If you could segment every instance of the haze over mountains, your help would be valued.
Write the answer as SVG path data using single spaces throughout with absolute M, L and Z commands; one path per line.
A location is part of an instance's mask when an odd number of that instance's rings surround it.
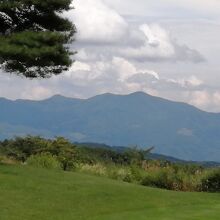
M 204 112 L 188 104 L 171 101 L 156 97 L 151 96 L 142 92 L 138 92 L 127 95 L 121 95 L 105 94 L 84 100 L 80 99 L 68 98 L 57 95 L 45 100 L 41 101 L 19 100 L 13 101 L 2 98 L 0 100 L 0 139 L 29 134 L 34 135 L 40 135 L 45 137 L 64 136 L 73 141 L 84 142 L 92 142 L 105 143 L 110 145 L 125 146 L 137 145 L 142 147 L 155 146 L 155 152 L 164 154 L 188 160 L 211 161 L 216 161 L 220 162 L 220 114 Z

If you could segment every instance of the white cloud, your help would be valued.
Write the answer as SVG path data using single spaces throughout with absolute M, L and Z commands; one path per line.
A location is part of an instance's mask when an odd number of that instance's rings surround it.
M 70 68 L 69 72 L 74 71 L 80 71 L 78 70 L 83 71 L 90 71 L 91 69 L 91 67 L 86 63 L 81 62 L 77 61 L 76 61 L 72 67 Z
M 191 98 L 190 103 L 199 107 L 205 107 L 209 104 L 210 100 L 210 94 L 206 91 L 195 91 L 191 93 Z
M 117 11 L 111 8 L 102 1 L 104 0 L 81 0 L 74 3 L 75 9 L 68 12 L 65 15 L 75 23 L 77 28 L 76 42 L 74 42 L 79 53 L 76 57 L 77 59 L 86 61 L 91 60 L 110 59 L 114 56 L 119 56 L 143 62 L 151 62 L 170 61 L 174 62 L 179 61 L 186 61 L 197 62 L 204 61 L 204 59 L 200 53 L 184 45 L 178 44 L 172 37 L 170 33 L 158 24 L 152 24 L 132 25 L 125 20 Z
M 202 80 L 197 78 L 197 77 L 193 75 L 191 76 L 187 79 L 175 79 L 169 78 L 165 80 L 166 82 L 170 83 L 175 84 L 183 88 L 192 89 L 197 89 L 197 87 L 201 86 L 205 83 Z
M 114 66 L 116 72 L 117 71 L 118 71 L 120 75 L 119 80 L 123 82 L 129 78 L 130 76 L 134 75 L 137 71 L 134 65 L 123 58 L 119 57 L 114 57 L 112 61 L 112 65 Z
M 195 86 L 196 87 L 202 85 L 204 82 L 196 77 L 197 76 L 191 76 L 189 79 L 184 81 L 184 83 L 187 87 L 188 85 L 191 86 Z
M 38 86 L 34 86 L 36 87 L 29 86 L 27 85 L 23 92 L 21 94 L 21 98 L 26 99 L 40 100 L 43 99 L 50 97 L 53 95 L 53 91 L 50 90 L 50 89 L 40 85 Z
M 213 97 L 215 105 L 220 106 L 220 91 L 216 91 L 213 95 Z
M 75 10 L 71 10 L 64 15 L 68 17 L 76 24 L 77 30 L 77 39 L 80 39 L 81 42 L 94 43 L 100 44 L 105 43 L 115 43 L 122 39 L 126 37 L 128 30 L 128 25 L 125 21 L 123 17 L 122 17 L 115 11 L 107 6 L 100 0 L 80 0 L 74 2 Z
M 130 47 L 130 45 L 129 44 L 127 48 L 121 48 L 120 53 L 129 58 L 131 58 L 139 60 L 143 60 L 147 61 L 147 59 L 164 59 L 168 58 L 175 56 L 175 50 L 174 46 L 171 41 L 168 33 L 162 28 L 159 25 L 155 24 L 150 25 L 146 24 L 144 24 L 139 27 L 139 35 L 144 34 L 145 40 L 141 46 L 137 47 Z
M 220 91 L 216 90 L 212 91 L 206 90 L 208 89 L 202 89 L 204 90 L 200 90 L 188 92 L 188 94 L 185 100 L 184 101 L 188 100 L 187 102 L 201 109 L 208 111 L 220 112 Z
M 128 46 L 127 48 L 121 50 L 121 54 L 122 54 L 126 57 L 135 59 L 141 61 L 152 61 L 156 62 L 161 61 L 184 61 L 199 62 L 204 61 L 203 57 L 200 53 L 195 50 L 191 49 L 185 45 L 180 45 L 172 38 L 171 34 L 159 25 L 157 24 L 142 24 L 139 28 L 139 35 L 144 34 L 145 40 L 141 46 L 137 47 L 132 47 Z

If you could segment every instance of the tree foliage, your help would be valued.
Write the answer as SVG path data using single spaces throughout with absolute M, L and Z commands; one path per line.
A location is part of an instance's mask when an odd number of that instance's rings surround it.
M 39 77 L 49 77 L 54 74 L 60 74 L 63 70 L 67 70 L 72 63 L 71 55 L 73 54 L 67 45 L 72 41 L 75 31 L 75 26 L 67 19 L 62 17 L 60 14 L 71 9 L 71 0 L 0 0 L 0 65 L 5 71 L 12 72 L 23 75 L 30 78 Z
M 206 176 L 204 176 L 201 182 L 201 189 L 202 191 L 213 192 L 220 192 L 220 169 L 217 169 L 213 171 L 206 174 Z

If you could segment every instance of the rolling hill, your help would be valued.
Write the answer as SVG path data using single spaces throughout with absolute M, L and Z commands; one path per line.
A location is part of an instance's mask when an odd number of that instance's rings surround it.
M 218 194 L 179 192 L 156 189 L 93 176 L 75 172 L 67 172 L 43 169 L 38 169 L 26 166 L 8 166 L 0 164 L 0 220 L 7 220 L 76 220 L 119 220 L 123 219 L 132 220 L 168 220 L 174 220 L 178 219 L 185 220 L 218 220 L 220 212 L 220 195 Z
M 84 142 L 95 142 L 118 146 L 123 146 L 138 145 L 142 147 L 155 146 L 155 152 L 172 156 L 187 160 L 214 161 L 220 162 L 220 114 L 205 112 L 185 103 L 175 102 L 152 96 L 142 92 L 138 92 L 127 95 L 104 94 L 87 99 L 80 99 L 68 98 L 58 95 L 42 101 L 19 100 L 13 101 L 2 98 L 0 100 L 0 139 L 12 137 L 16 135 L 25 135 L 29 134 L 36 135 L 41 135 L 45 137 L 64 136 L 73 141 Z

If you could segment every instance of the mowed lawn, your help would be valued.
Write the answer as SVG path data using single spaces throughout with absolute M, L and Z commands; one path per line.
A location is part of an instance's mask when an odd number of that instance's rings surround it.
M 33 168 L 26 166 L 18 166 L 0 165 L 0 220 L 79 220 L 83 219 L 88 220 L 157 220 L 220 220 L 220 194 L 194 193 L 189 193 L 177 192 L 155 189 L 88 175 L 78 173 L 57 171 Z

